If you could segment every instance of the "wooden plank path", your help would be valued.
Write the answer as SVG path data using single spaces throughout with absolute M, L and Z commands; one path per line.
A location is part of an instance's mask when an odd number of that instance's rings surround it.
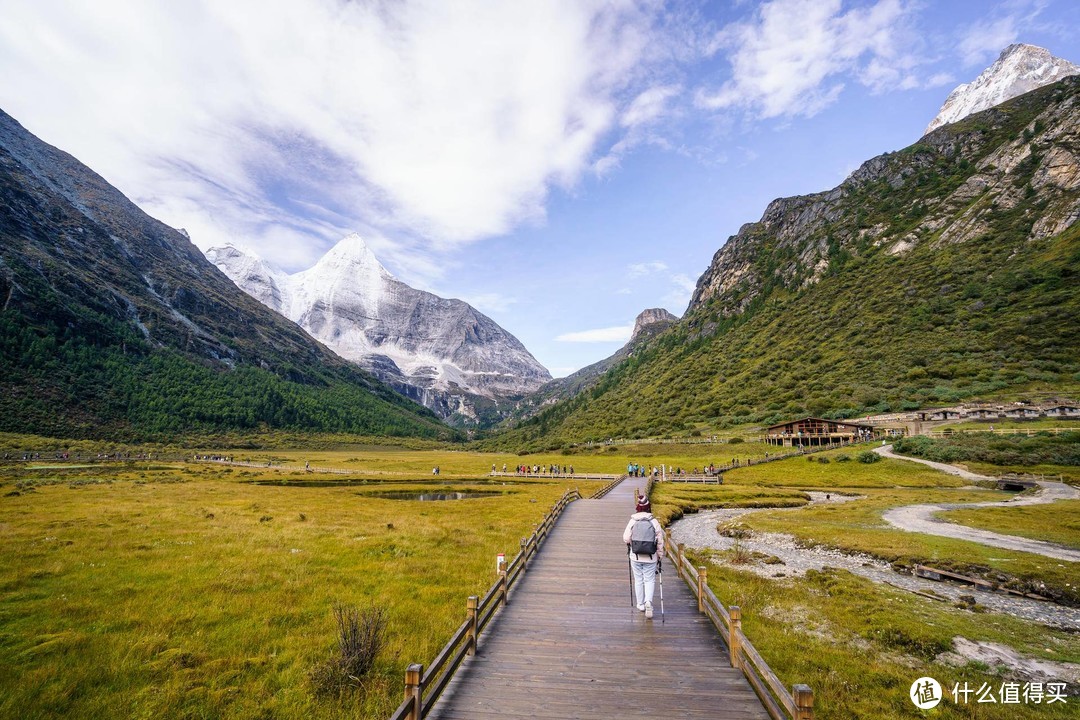
M 443 720 L 614 718 L 701 718 L 742 720 L 769 717 L 741 671 L 730 666 L 727 647 L 706 616 L 697 611 L 697 600 L 676 573 L 665 563 L 664 605 L 666 614 L 662 620 L 657 586 L 654 619 L 648 620 L 631 605 L 627 555 L 621 536 L 633 508 L 635 479 L 627 479 L 601 500 L 580 500 L 570 504 L 510 597 L 509 604 L 496 616 L 481 637 L 477 654 L 466 661 L 428 715 Z

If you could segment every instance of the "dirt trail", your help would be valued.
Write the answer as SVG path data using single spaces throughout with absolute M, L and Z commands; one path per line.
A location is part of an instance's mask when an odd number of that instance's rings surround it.
M 738 542 L 745 551 L 775 558 L 774 565 L 758 561 L 739 566 L 769 579 L 799 577 L 809 570 L 821 570 L 827 567 L 842 568 L 867 579 L 911 591 L 935 594 L 954 602 L 974 593 L 980 604 L 991 610 L 1049 626 L 1080 632 L 1080 608 L 1070 608 L 1043 601 L 990 592 L 978 592 L 967 586 L 934 581 L 895 572 L 888 563 L 871 556 L 823 547 L 804 547 L 790 534 L 754 532 L 750 538 L 739 541 L 719 534 L 716 525 L 762 509 L 722 509 L 687 515 L 671 526 L 672 539 L 691 548 L 729 550 Z M 811 505 L 859 500 L 861 496 L 849 496 L 810 491 Z M 782 511 L 796 514 L 803 508 L 788 508 Z
M 1033 553 L 1058 560 L 1080 562 L 1080 550 L 1047 542 L 991 532 L 942 520 L 935 517 L 937 513 L 961 508 L 998 507 L 1012 507 L 1052 503 L 1059 500 L 1080 499 L 1080 490 L 1064 483 L 1039 481 L 1040 490 L 1037 494 L 1018 497 L 1003 501 L 954 504 L 924 504 L 892 508 L 882 515 L 886 522 L 902 530 L 958 539 L 1010 550 Z M 989 477 L 980 475 L 946 464 L 897 455 L 891 452 L 891 446 L 881 446 L 873 452 L 888 458 L 920 463 L 969 480 L 994 480 Z

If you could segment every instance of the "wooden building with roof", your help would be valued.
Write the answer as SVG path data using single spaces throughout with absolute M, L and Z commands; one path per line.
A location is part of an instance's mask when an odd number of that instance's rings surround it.
M 873 425 L 843 420 L 828 420 L 820 418 L 808 417 L 802 419 L 775 424 L 766 429 L 765 442 L 773 446 L 794 447 L 819 446 L 843 442 L 853 442 L 873 439 L 876 435 L 876 429 Z

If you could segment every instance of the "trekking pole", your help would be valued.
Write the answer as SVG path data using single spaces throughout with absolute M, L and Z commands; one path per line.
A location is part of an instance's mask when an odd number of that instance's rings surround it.
M 630 590 L 631 608 L 636 610 L 636 604 L 634 594 L 634 584 L 632 566 L 629 551 L 629 545 L 628 548 L 628 567 Z
M 660 558 L 658 558 L 658 564 L 657 568 L 659 579 L 660 594 L 660 598 L 662 621 L 662 625 L 666 619 L 664 611 L 663 591 L 662 570 L 662 564 Z

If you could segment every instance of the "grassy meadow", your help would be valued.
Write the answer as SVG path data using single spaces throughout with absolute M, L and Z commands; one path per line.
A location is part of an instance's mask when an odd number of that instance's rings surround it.
M 513 482 L 494 484 L 475 471 L 480 484 L 461 480 L 373 482 L 340 487 L 310 486 L 333 477 L 185 463 L 154 464 L 144 462 L 49 470 L 4 469 L 0 493 L 0 696 L 0 718 L 92 717 L 97 718 L 178 717 L 384 717 L 399 703 L 404 667 L 410 662 L 429 662 L 464 618 L 466 596 L 483 593 L 494 580 L 495 553 L 515 554 L 519 542 L 571 484 L 564 482 Z M 387 646 L 363 688 L 340 697 L 321 695 L 308 676 L 333 652 L 337 638 L 331 611 L 334 603 L 383 607 L 388 615 Z M 381 499 L 369 493 L 387 490 L 431 491 L 444 486 L 454 490 L 498 490 L 497 496 L 442 503 Z M 448 455 L 436 454 L 422 464 L 455 465 Z M 254 485 L 252 481 L 289 479 L 289 486 Z M 602 483 L 574 482 L 586 494 Z
M 1006 679 L 1005 670 L 974 661 L 957 668 L 934 659 L 952 649 L 953 637 L 1002 644 L 1028 657 L 1061 662 L 1080 663 L 1080 636 L 997 614 L 976 612 L 875 583 L 840 569 L 808 572 L 804 578 L 766 579 L 730 563 L 730 553 L 699 551 L 693 560 L 709 567 L 709 584 L 723 603 L 741 606 L 745 633 L 785 683 L 807 682 L 815 691 L 817 718 L 897 718 L 927 716 L 946 718 L 1076 718 L 1075 696 L 1065 705 L 943 705 L 926 713 L 916 710 L 907 697 L 911 682 L 924 674 L 936 678 L 949 692 L 956 682 L 991 683 L 996 688 Z M 732 470 L 725 474 L 725 485 L 658 485 L 653 492 L 655 513 L 670 518 L 708 507 L 757 507 L 757 498 L 775 500 L 776 508 L 804 505 L 806 489 L 860 495 L 862 499 L 835 505 L 820 505 L 789 512 L 763 509 L 738 518 L 740 525 L 753 530 L 791 534 L 806 546 L 819 545 L 866 553 L 902 565 L 920 562 L 981 574 L 1007 575 L 1017 587 L 1043 581 L 1068 604 L 1080 605 L 1080 564 L 892 529 L 880 518 L 883 511 L 894 506 L 932 502 L 973 502 L 1012 497 L 1009 493 L 967 487 L 964 481 L 915 463 L 887 460 L 866 464 L 857 461 L 858 447 Z M 993 530 L 1080 546 L 1076 530 L 1076 502 L 1024 508 L 959 510 L 948 513 L 948 518 Z
M 83 461 L 59 463 L 49 457 L 0 467 L 0 718 L 96 717 L 382 718 L 399 703 L 404 668 L 409 662 L 429 662 L 464 618 L 465 597 L 485 591 L 494 580 L 494 555 L 515 553 L 520 540 L 569 487 L 589 494 L 602 482 L 490 476 L 491 465 L 573 465 L 576 472 L 623 473 L 628 462 L 691 468 L 777 453 L 758 442 L 606 445 L 548 454 L 483 453 L 406 443 L 391 447 L 359 442 L 335 449 L 331 436 L 301 449 L 277 442 L 271 450 L 157 448 L 166 458 L 221 453 L 270 468 L 160 459 L 102 463 L 84 457 L 107 448 L 82 446 Z M 710 582 L 723 602 L 743 606 L 747 634 L 786 683 L 807 682 L 815 689 L 820 718 L 907 717 L 909 682 L 924 673 L 942 680 L 995 675 L 991 667 L 947 668 L 932 660 L 957 636 L 999 642 L 1040 658 L 1080 662 L 1080 638 L 1002 616 L 980 615 L 878 585 L 841 571 L 813 572 L 803 579 L 766 580 L 729 566 L 705 551 L 696 560 L 711 563 Z M 900 461 L 858 462 L 859 447 L 740 468 L 726 473 L 724 485 L 661 484 L 653 491 L 654 511 L 665 521 L 707 507 L 763 507 L 739 520 L 752 529 L 792 533 L 803 542 L 871 553 L 900 563 L 923 561 L 961 569 L 984 568 L 1022 580 L 1036 577 L 1067 594 L 1080 569 L 1033 556 L 892 530 L 880 518 L 884 508 L 920 502 L 966 502 L 1006 496 L 919 465 Z M 388 643 L 360 688 L 326 693 L 315 672 L 335 651 L 337 636 L 331 609 L 337 604 L 386 610 Z M 975 511 L 971 523 L 1005 532 L 1022 525 L 1075 543 L 1074 506 L 1028 508 L 1029 518 Z M 378 492 L 436 492 L 440 490 L 497 493 L 488 497 L 440 502 L 380 498 Z M 808 489 L 858 494 L 860 501 L 780 512 L 768 508 L 804 506 Z M 1008 715 L 979 707 L 979 717 L 1067 717 L 1050 706 Z M 353 470 L 348 477 L 283 469 L 305 465 Z M 18 436 L 2 436 L 0 451 L 35 443 Z M 969 717 L 948 709 L 939 717 Z

